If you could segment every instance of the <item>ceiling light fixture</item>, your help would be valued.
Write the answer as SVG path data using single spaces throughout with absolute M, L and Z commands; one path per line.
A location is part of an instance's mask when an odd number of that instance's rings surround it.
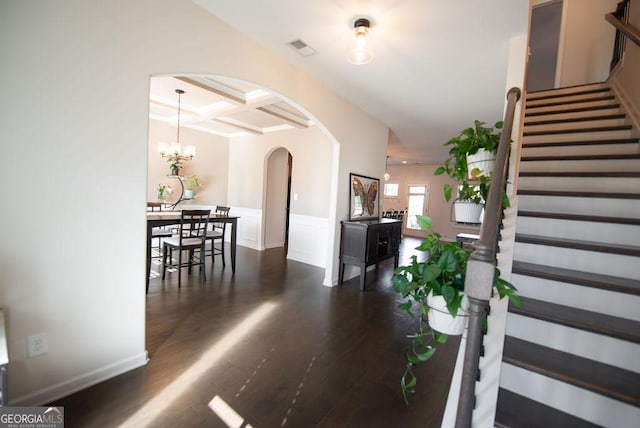
M 170 148 L 161 142 L 158 149 L 162 157 L 166 159 L 170 164 L 172 175 L 179 175 L 179 172 L 182 167 L 182 162 L 186 160 L 192 160 L 197 152 L 195 146 L 190 145 L 183 148 L 180 142 L 180 124 L 181 102 L 181 95 L 185 93 L 182 89 L 176 89 L 175 91 L 178 95 L 177 133 L 176 142 L 171 143 Z
M 349 41 L 347 54 L 347 58 L 350 63 L 358 65 L 366 64 L 372 61 L 373 57 L 373 52 L 369 35 L 369 30 L 371 26 L 370 20 L 365 18 L 359 18 L 354 21 L 354 32 Z
M 390 174 L 388 172 L 388 160 L 389 156 L 386 157 L 385 166 L 385 171 L 384 176 L 383 176 L 385 181 L 388 181 L 390 178 Z

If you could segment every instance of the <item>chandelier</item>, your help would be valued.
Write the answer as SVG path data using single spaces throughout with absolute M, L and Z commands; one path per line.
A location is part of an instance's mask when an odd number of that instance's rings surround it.
M 190 145 L 183 148 L 180 142 L 180 125 L 181 103 L 181 96 L 185 92 L 179 88 L 174 91 L 178 94 L 178 105 L 177 128 L 176 142 L 174 142 L 168 147 L 164 144 L 160 144 L 159 151 L 162 157 L 165 158 L 170 165 L 172 175 L 178 175 L 182 166 L 182 161 L 190 160 L 194 158 L 196 151 L 195 146 Z

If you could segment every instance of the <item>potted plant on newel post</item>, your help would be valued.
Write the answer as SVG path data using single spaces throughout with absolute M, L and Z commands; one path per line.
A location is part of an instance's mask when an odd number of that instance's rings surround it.
M 446 174 L 457 182 L 457 194 L 454 207 L 457 222 L 464 223 L 480 223 L 481 212 L 487 196 L 501 134 L 503 121 L 496 122 L 493 127 L 484 127 L 485 123 L 475 120 L 474 125 L 461 131 L 459 135 L 449 140 L 444 146 L 450 146 L 449 155 L 442 166 L 438 167 L 434 173 L 436 175 Z M 444 187 L 444 195 L 447 202 L 451 200 L 453 195 L 453 186 L 447 182 Z M 508 198 L 502 202 L 505 207 L 509 206 Z
M 467 262 L 472 251 L 454 242 L 447 242 L 437 233 L 432 230 L 433 220 L 426 216 L 416 216 L 421 229 L 429 232 L 416 250 L 428 253 L 427 260 L 418 263 L 417 255 L 412 255 L 410 265 L 397 267 L 393 276 L 393 287 L 403 300 L 398 306 L 410 316 L 417 319 L 416 331 L 408 335 L 410 343 L 405 355 L 406 361 L 405 371 L 401 379 L 401 387 L 404 399 L 408 404 L 408 394 L 414 392 L 417 382 L 417 378 L 413 370 L 416 365 L 430 359 L 435 354 L 438 345 L 445 343 L 450 335 L 459 335 L 463 333 L 467 322 L 466 300 L 464 296 L 464 290 Z M 494 277 L 493 286 L 501 298 L 507 296 L 519 307 L 520 301 L 514 285 L 500 277 L 500 272 L 496 267 Z

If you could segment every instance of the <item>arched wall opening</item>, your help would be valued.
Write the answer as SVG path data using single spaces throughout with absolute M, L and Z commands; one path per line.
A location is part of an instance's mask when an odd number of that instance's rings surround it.
M 186 176 L 199 175 L 203 187 L 197 189 L 194 201 L 185 201 L 181 206 L 201 207 L 230 206 L 232 215 L 240 217 L 238 224 L 238 245 L 260 250 L 287 244 L 287 258 L 325 268 L 325 285 L 334 285 L 332 269 L 337 240 L 332 230 L 336 230 L 336 214 L 338 187 L 339 144 L 323 125 L 301 106 L 267 88 L 244 80 L 209 74 L 152 75 L 151 80 L 148 161 L 147 199 L 155 200 L 158 185 L 171 185 L 167 162 L 158 154 L 157 147 L 160 142 L 168 143 L 175 139 L 177 125 L 175 115 L 165 114 L 164 120 L 160 117 L 176 89 L 184 90 L 182 97 L 183 118 L 180 133 L 182 145 L 195 145 L 197 155 L 193 160 L 185 161 L 181 174 Z M 263 108 L 268 101 L 268 96 L 278 97 L 279 107 L 302 112 L 309 120 L 309 126 L 284 127 L 263 132 L 233 132 L 226 136 L 210 128 L 207 120 L 199 121 L 197 115 L 202 114 L 206 120 L 207 113 L 199 112 L 195 105 L 198 98 L 203 96 L 202 87 L 194 87 L 193 82 L 208 83 L 213 87 L 224 82 L 229 91 L 262 92 L 262 98 L 255 102 Z M 290 154 L 296 161 L 292 168 L 289 189 L 282 173 L 286 168 L 287 160 L 285 154 Z M 199 108 L 205 112 L 211 107 L 204 105 Z M 280 186 L 281 192 L 275 192 L 275 186 Z M 252 101 L 247 101 L 245 107 L 251 105 Z M 277 174 L 276 164 L 281 165 Z

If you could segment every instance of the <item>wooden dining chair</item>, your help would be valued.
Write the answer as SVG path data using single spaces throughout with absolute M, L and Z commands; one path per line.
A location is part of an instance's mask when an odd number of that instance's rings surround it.
M 191 273 L 192 266 L 197 265 L 202 276 L 206 282 L 205 261 L 205 245 L 207 238 L 207 234 L 210 210 L 182 210 L 178 235 L 164 239 L 163 246 L 163 261 L 162 278 L 164 281 L 167 267 L 178 269 L 178 287 L 181 288 L 181 276 L 183 267 L 188 267 L 188 273 Z M 173 259 L 173 250 L 178 250 L 178 257 L 177 264 Z M 183 252 L 188 250 L 188 260 L 183 263 Z M 195 261 L 197 251 L 197 263 Z
M 167 238 L 172 236 L 174 232 L 171 228 L 163 227 L 156 227 L 152 229 L 152 240 L 157 239 L 157 245 L 151 247 L 157 251 L 158 255 L 151 257 L 157 259 L 162 259 L 162 242 L 164 238 Z M 162 211 L 163 205 L 161 202 L 147 202 L 147 211 L 156 212 Z
M 226 228 L 226 222 L 218 222 L 212 221 L 210 229 L 207 232 L 207 241 L 211 241 L 211 248 L 209 254 L 211 255 L 212 263 L 214 262 L 214 257 L 221 254 L 222 258 L 223 266 L 226 266 L 225 259 L 225 250 L 224 239 Z M 230 207 L 224 206 L 217 206 L 214 214 L 227 216 L 229 215 Z M 216 248 L 215 243 L 216 241 L 220 241 L 220 246 Z

